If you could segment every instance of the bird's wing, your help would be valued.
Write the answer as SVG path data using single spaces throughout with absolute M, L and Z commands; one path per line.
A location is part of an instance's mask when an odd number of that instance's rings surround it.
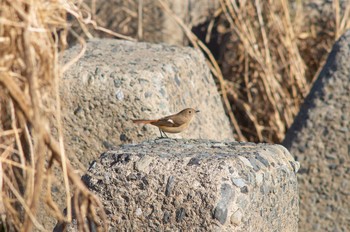
M 183 123 L 184 122 L 180 122 L 177 120 L 173 120 L 175 119 L 170 116 L 169 116 L 162 118 L 155 122 L 150 123 L 157 126 L 159 126 L 174 127 L 178 127 L 182 125 Z
M 165 117 L 163 119 L 169 120 L 173 122 L 175 124 L 173 125 L 180 126 L 186 123 L 187 122 L 189 121 L 185 120 L 187 119 L 183 117 L 179 117 L 178 115 L 173 115 Z

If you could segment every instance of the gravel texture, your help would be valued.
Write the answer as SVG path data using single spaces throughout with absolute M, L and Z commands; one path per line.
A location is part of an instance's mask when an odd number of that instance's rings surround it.
M 283 146 L 276 145 L 230 142 L 218 142 L 206 140 L 165 139 L 149 140 L 139 144 L 125 144 L 102 154 L 90 167 L 83 179 L 87 186 L 101 198 L 111 223 L 110 231 L 297 231 L 299 200 L 296 173 L 300 166 Z
M 334 46 L 321 73 L 315 83 L 309 95 L 306 99 L 294 123 L 288 132 L 283 143 L 301 164 L 301 168 L 298 175 L 298 179 L 300 191 L 300 214 L 299 231 L 349 231 L 350 225 L 350 113 L 350 31 L 347 31 Z

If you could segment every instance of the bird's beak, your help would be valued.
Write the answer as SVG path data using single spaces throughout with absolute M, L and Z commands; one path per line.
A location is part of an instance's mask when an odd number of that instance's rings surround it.
M 194 111 L 197 113 L 201 111 L 199 110 Z

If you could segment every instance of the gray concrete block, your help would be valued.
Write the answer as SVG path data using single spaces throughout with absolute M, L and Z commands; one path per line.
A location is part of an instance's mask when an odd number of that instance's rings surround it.
M 82 178 L 88 187 L 100 197 L 106 210 L 112 231 L 297 231 L 299 198 L 296 174 L 299 165 L 284 147 L 276 145 L 230 142 L 219 142 L 203 140 L 161 139 L 137 144 L 126 144 L 105 153 L 89 168 L 88 173 Z
M 299 231 L 348 231 L 350 227 L 350 222 L 349 218 L 350 212 L 350 181 L 350 161 L 349 157 L 350 145 L 350 32 L 349 30 L 336 42 L 321 73 L 312 88 L 292 126 L 288 131 L 283 143 L 301 164 L 301 168 L 298 175 L 301 202 L 300 207 L 300 214 Z
M 82 163 L 86 164 L 98 154 L 119 144 L 138 142 L 148 138 L 155 138 L 159 136 L 158 128 L 149 125 L 143 126 L 132 124 L 132 119 L 141 118 L 155 119 L 178 112 L 189 107 L 198 109 L 202 112 L 197 114 L 189 128 L 183 133 L 169 136 L 179 138 L 200 138 L 222 140 L 229 139 L 233 140 L 233 134 L 213 79 L 205 60 L 202 54 L 194 49 L 186 47 L 180 47 L 161 44 L 138 43 L 109 39 L 96 39 L 88 42 L 86 54 L 66 72 L 60 84 L 65 140 L 69 153 L 77 156 Z M 67 61 L 77 55 L 80 50 L 79 46 L 75 46 L 67 51 L 63 60 Z

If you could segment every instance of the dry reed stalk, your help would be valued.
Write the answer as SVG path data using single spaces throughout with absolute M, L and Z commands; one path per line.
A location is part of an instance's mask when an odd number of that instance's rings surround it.
M 335 20 L 335 29 L 334 33 L 335 37 L 334 40 L 338 40 L 341 35 L 348 29 L 350 28 L 350 1 L 348 0 L 344 1 L 345 6 L 345 10 L 344 7 L 342 10 L 341 4 L 339 0 L 334 0 L 332 3 L 333 8 L 334 12 Z
M 71 221 L 72 215 L 71 196 L 74 200 L 74 210 L 78 223 L 79 230 L 88 230 L 87 219 L 96 224 L 100 230 L 106 230 L 107 222 L 103 207 L 99 199 L 88 190 L 67 159 L 64 152 L 62 130 L 60 122 L 60 104 L 58 92 L 59 79 L 62 74 L 59 62 L 59 52 L 66 48 L 65 39 L 67 34 L 66 13 L 70 12 L 81 24 L 83 28 L 86 23 L 93 23 L 90 19 L 83 22 L 79 8 L 71 3 L 63 4 L 57 1 L 48 2 L 43 0 L 22 1 L 18 0 L 5 0 L 0 2 L 1 13 L 0 18 L 0 85 L 0 182 L 1 206 L 5 208 L 1 211 L 6 216 L 1 218 L 8 229 L 30 231 L 34 228 L 44 231 L 45 229 L 36 218 L 40 201 L 42 197 L 46 199 L 45 205 L 51 209 L 52 216 L 67 222 Z M 64 216 L 51 197 L 52 169 L 56 164 L 61 168 L 64 178 L 64 186 L 66 193 L 67 210 L 68 214 Z M 49 120 L 55 114 L 54 126 L 58 129 L 58 141 L 51 133 Z M 74 186 L 74 194 L 71 193 L 71 186 Z M 71 63 L 63 67 L 64 71 Z
M 235 84 L 227 91 L 233 102 L 237 105 L 237 109 L 250 121 L 249 128 L 241 129 L 251 132 L 247 133 L 250 140 L 255 137 L 255 141 L 279 141 L 283 139 L 286 129 L 291 123 L 299 107 L 300 103 L 308 90 L 308 85 L 305 79 L 305 65 L 299 53 L 292 20 L 290 14 L 287 0 L 268 1 L 252 0 L 248 1 L 220 0 L 223 11 L 233 34 L 238 36 L 240 43 L 244 46 L 238 46 L 236 53 L 241 54 L 239 60 L 243 60 L 242 67 L 244 74 L 238 73 L 232 73 L 233 77 L 226 76 L 230 81 L 237 82 L 237 86 L 245 85 L 244 92 L 237 88 Z M 242 79 L 237 79 L 236 76 L 242 76 Z M 236 62 L 237 58 L 233 58 L 232 62 Z M 255 130 L 252 135 L 251 130 Z

